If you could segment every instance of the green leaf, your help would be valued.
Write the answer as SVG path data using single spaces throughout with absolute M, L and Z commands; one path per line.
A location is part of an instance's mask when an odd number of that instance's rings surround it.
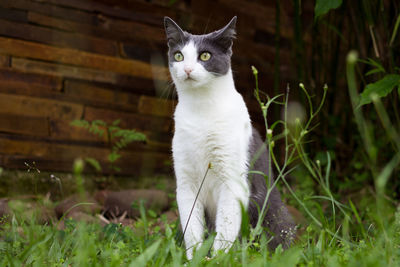
M 122 121 L 119 119 L 116 120 L 112 122 L 112 125 L 115 126 L 120 125 L 118 124 Z
M 122 169 L 116 166 L 113 166 L 113 170 L 117 171 L 115 172 L 120 172 L 121 170 Z
M 85 158 L 85 161 L 90 165 L 97 171 L 100 172 L 102 169 L 99 162 L 96 159 L 88 157 L 89 158 Z
M 389 46 L 393 46 L 392 45 L 394 41 L 400 25 L 400 14 L 399 14 L 396 21 L 395 26 L 392 33 L 391 39 L 389 45 Z
M 315 10 L 315 20 L 319 18 L 321 16 L 327 13 L 329 10 L 334 9 L 335 9 L 341 6 L 342 2 L 342 0 L 318 0 L 316 1 Z
M 360 96 L 360 102 L 357 108 L 358 108 L 366 104 L 372 103 L 371 94 L 375 94 L 379 97 L 384 97 L 391 93 L 394 88 L 400 86 L 400 75 L 396 74 L 389 74 L 385 76 L 380 80 L 374 83 L 368 84 Z
M 115 152 L 110 153 L 108 157 L 108 159 L 110 162 L 114 162 L 120 158 L 121 156 L 121 155 L 114 151 Z
M 398 95 L 400 101 L 400 86 L 398 86 Z
M 162 239 L 159 239 L 150 246 L 141 254 L 131 262 L 129 266 L 152 266 L 148 264 L 150 260 L 152 260 L 153 257 L 156 253 L 162 241 Z
M 89 126 L 89 122 L 85 120 L 74 120 L 71 122 L 70 123 L 71 126 L 82 127 L 87 128 Z
M 241 236 L 244 237 L 249 237 L 250 231 L 249 221 L 249 217 L 245 207 L 244 206 L 242 202 L 240 202 L 241 212 L 241 218 L 242 216 L 241 225 Z
M 94 125 L 98 126 L 98 125 L 106 127 L 107 126 L 106 122 L 105 122 L 101 120 L 94 120 L 92 121 L 92 125 Z
M 381 63 L 371 58 L 366 59 L 368 60 L 358 59 L 358 61 L 371 66 L 375 67 L 375 68 L 369 71 L 365 74 L 366 76 L 370 75 L 374 73 L 378 73 L 380 72 L 385 73 L 386 71 Z
M 377 69 L 373 69 L 369 71 L 364 75 L 367 76 L 368 76 L 372 74 L 377 73 L 384 72 L 380 69 L 376 68 Z
M 154 211 L 150 209 L 149 211 L 148 209 L 148 212 L 149 216 L 153 218 L 157 218 L 157 213 Z

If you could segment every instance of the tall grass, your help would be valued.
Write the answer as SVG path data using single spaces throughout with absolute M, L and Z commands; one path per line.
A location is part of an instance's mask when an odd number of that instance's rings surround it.
M 239 240 L 235 242 L 228 253 L 221 253 L 212 258 L 208 258 L 214 236 L 211 235 L 195 253 L 192 262 L 185 259 L 185 249 L 179 242 L 180 231 L 178 222 L 168 223 L 163 219 L 161 228 L 140 204 L 141 217 L 135 222 L 134 227 L 124 227 L 118 224 L 110 224 L 106 225 L 81 223 L 71 220 L 65 220 L 63 230 L 57 225 L 39 225 L 34 220 L 22 220 L 17 213 L 10 218 L 2 218 L 0 234 L 0 266 L 180 266 L 358 266 L 400 266 L 400 210 L 395 211 L 393 205 L 386 200 L 385 189 L 390 182 L 389 177 L 394 168 L 399 164 L 400 156 L 398 152 L 382 169 L 375 165 L 376 150 L 371 133 L 373 127 L 363 115 L 361 110 L 356 108 L 357 90 L 357 83 L 354 72 L 355 54 L 350 52 L 347 63 L 348 86 L 353 105 L 354 117 L 364 141 L 364 148 L 370 160 L 369 168 L 375 180 L 375 196 L 363 196 L 368 201 L 374 200 L 375 205 L 371 205 L 368 210 L 361 210 L 358 204 L 350 200 L 342 202 L 335 198 L 336 192 L 332 192 L 330 185 L 331 170 L 333 162 L 329 153 L 326 153 L 327 164 L 323 165 L 317 160 L 312 160 L 306 151 L 308 135 L 317 124 L 314 120 L 322 108 L 328 90 L 327 86 L 323 87 L 322 101 L 316 105 L 304 86 L 300 84 L 308 104 L 308 118 L 304 123 L 300 120 L 288 121 L 289 87 L 286 94 L 271 98 L 261 92 L 258 85 L 257 70 L 253 68 L 256 84 L 255 95 L 260 105 L 261 113 L 265 122 L 266 142 L 270 149 L 270 163 L 276 170 L 275 183 L 268 189 L 278 185 L 289 192 L 296 205 L 304 214 L 308 223 L 301 225 L 296 242 L 287 251 L 279 247 L 274 251 L 269 251 L 267 237 L 259 234 L 264 230 L 260 222 Z M 323 194 L 302 197 L 295 184 L 289 182 L 289 175 L 301 165 L 305 175 L 311 176 Z M 398 133 L 392 128 L 379 99 L 375 99 L 374 104 L 384 126 L 397 146 Z M 284 109 L 284 118 L 270 125 L 267 120 L 268 112 L 273 105 L 278 105 Z M 84 195 L 81 161 L 77 161 L 74 169 L 79 192 Z M 275 155 L 278 142 L 284 143 L 283 163 L 279 163 Z M 269 173 L 264 175 L 268 182 Z M 265 203 L 262 209 L 267 209 Z

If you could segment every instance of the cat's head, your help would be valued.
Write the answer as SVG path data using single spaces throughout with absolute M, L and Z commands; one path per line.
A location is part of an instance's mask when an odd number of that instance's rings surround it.
M 230 70 L 231 66 L 232 44 L 235 37 L 235 27 L 237 18 L 235 16 L 226 26 L 221 29 L 208 34 L 200 35 L 194 35 L 184 31 L 171 19 L 167 17 L 164 18 L 165 28 L 169 50 L 168 52 L 169 68 L 174 82 L 177 87 L 186 88 L 190 88 L 202 87 L 218 78 L 226 75 Z

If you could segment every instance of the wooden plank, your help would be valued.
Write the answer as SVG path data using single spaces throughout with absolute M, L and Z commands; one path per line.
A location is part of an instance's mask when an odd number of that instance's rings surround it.
M 161 88 L 156 88 L 156 84 L 161 84 L 163 85 L 167 83 L 167 81 L 165 78 L 160 81 L 156 79 L 163 78 L 160 74 L 160 77 L 154 76 L 158 78 L 152 80 L 143 78 L 130 76 L 126 75 L 118 75 L 117 78 L 116 85 L 122 88 L 126 88 L 127 90 L 132 92 L 136 94 L 154 95 L 157 93 L 156 92 Z
M 21 81 L 5 80 L 0 80 L 0 93 L 37 97 L 83 104 L 101 108 L 132 112 L 137 112 L 138 108 L 139 96 L 134 94 L 123 91 L 119 91 L 110 87 L 103 87 L 96 84 L 85 82 L 81 82 L 73 80 L 69 80 L 65 82 L 65 88 L 61 93 L 48 86 Z
M 49 119 L 50 132 L 50 136 L 49 140 L 52 141 L 56 140 L 80 145 L 84 144 L 99 147 L 108 147 L 107 142 L 108 141 L 106 133 L 102 136 L 97 135 L 89 132 L 85 129 L 78 127 L 70 125 L 70 121 L 66 121 L 54 119 Z M 150 132 L 143 132 L 146 136 L 146 143 L 140 142 L 135 142 L 129 145 L 123 150 L 132 151 L 148 151 L 171 152 L 171 142 L 172 136 L 164 133 L 159 133 L 152 131 Z
M 177 12 L 179 11 L 175 9 L 170 7 L 164 7 L 145 1 L 138 1 L 122 0 L 118 1 L 112 0 L 96 0 L 96 2 L 100 2 L 112 7 L 117 10 L 122 9 L 138 12 L 145 14 L 151 14 L 151 16 L 157 16 L 155 23 L 157 26 L 160 20 L 157 19 L 165 17 L 163 16 L 176 17 Z M 128 19 L 130 18 L 125 18 Z
M 120 112 L 103 109 L 87 107 L 85 109 L 84 119 L 90 121 L 98 119 L 111 123 L 116 120 L 120 119 L 121 121 L 120 126 L 123 128 L 136 129 L 140 131 L 153 131 L 167 133 L 172 133 L 172 120 L 168 118 L 163 118 L 146 115 L 142 115 L 129 113 L 125 112 Z
M 126 41 L 139 41 L 148 45 L 152 45 L 153 42 L 165 43 L 165 34 L 163 28 L 163 17 L 157 18 L 157 23 L 153 26 L 135 21 L 135 17 L 131 17 L 123 20 L 101 15 L 96 16 L 97 22 L 95 23 L 83 23 L 69 20 L 69 18 L 62 18 L 55 17 L 51 14 L 45 14 L 29 11 L 28 16 L 29 21 L 36 24 L 71 32 L 77 32 L 92 36 L 100 36 L 102 38 Z M 147 15 L 145 16 L 154 20 L 154 15 Z M 110 6 L 107 10 L 113 10 Z
M 153 76 L 153 72 L 167 72 L 166 67 L 152 66 L 147 63 L 135 60 L 130 60 L 94 54 L 67 48 L 59 48 L 36 43 L 0 37 L 0 54 L 8 54 L 19 57 L 24 57 L 57 62 L 91 68 L 129 75 L 137 77 L 149 78 L 150 80 Z
M 65 120 L 53 119 L 49 119 L 50 136 L 51 140 L 75 141 L 97 144 L 101 143 L 104 144 L 107 142 L 107 135 L 105 134 L 101 137 L 97 135 L 90 133 L 85 129 L 70 125 L 71 121 Z
M 89 105 L 94 107 L 132 112 L 138 113 L 139 95 L 133 94 L 128 92 L 116 90 L 115 87 L 106 87 L 91 83 L 72 80 L 65 81 L 65 87 L 62 92 L 56 91 L 50 86 L 15 80 L 4 80 L 0 79 L 0 93 L 37 97 L 83 104 Z
M 163 99 L 145 96 L 141 96 L 139 102 L 138 109 L 139 113 L 143 114 L 159 116 L 172 118 L 175 108 L 175 102 L 167 99 Z
M 74 160 L 78 158 L 92 157 L 98 160 L 104 168 L 107 173 L 109 164 L 107 158 L 110 151 L 106 148 L 101 148 L 89 146 L 75 145 L 36 141 L 27 139 L 23 140 L 12 139 L 0 137 L 0 153 L 3 157 L 3 167 L 26 168 L 24 162 L 30 163 L 34 161 L 36 166 L 39 170 L 58 170 L 71 171 Z M 152 152 L 139 152 L 121 151 L 121 157 L 118 161 L 118 166 L 122 169 L 121 174 L 153 173 L 159 171 L 165 172 L 171 168 L 167 165 L 170 161 L 170 153 Z M 52 168 L 52 162 L 57 163 Z M 69 169 L 64 166 L 70 165 Z
M 23 115 L 14 115 L 10 114 L 0 113 L 0 132 L 29 135 L 44 137 L 48 136 L 49 134 L 48 119 L 41 117 L 35 117 L 27 115 L 21 116 Z
M 57 91 L 50 87 L 44 85 L 36 84 L 31 84 L 27 82 L 16 81 L 10 80 L 11 81 L 5 80 L 6 81 L 0 80 L 0 93 L 16 95 L 31 96 L 43 98 L 58 99 L 63 100 L 63 96 L 62 92 Z
M 6 55 L 0 55 L 0 67 L 10 67 L 10 56 Z
M 107 19 L 107 21 L 103 21 L 103 26 L 99 27 L 60 19 L 32 12 L 29 12 L 28 17 L 30 22 L 41 25 L 71 32 L 77 32 L 93 36 L 102 36 L 102 38 L 117 40 L 124 43 L 120 43 L 120 52 L 123 57 L 145 62 L 150 62 L 151 55 L 155 53 L 160 53 L 160 51 L 166 51 L 167 48 L 165 38 L 165 34 L 161 31 L 162 34 L 159 40 L 154 40 L 152 32 L 145 34 L 137 34 L 137 27 L 129 25 L 123 25 L 116 27 L 109 27 L 111 19 Z M 120 29 L 126 29 L 129 28 L 131 32 Z
M 150 62 L 151 58 L 152 50 L 139 44 L 135 43 L 121 43 L 120 46 L 121 56 L 125 58 L 133 59 L 148 62 Z
M 135 93 L 140 94 L 145 94 L 154 95 L 155 91 L 154 84 L 152 80 L 125 75 L 121 75 L 110 72 L 96 70 L 92 69 L 62 65 L 37 61 L 18 58 L 13 58 L 12 61 L 11 66 L 16 69 L 22 71 L 49 75 L 82 80 L 101 83 L 116 85 L 122 88 L 126 88 L 130 90 L 134 90 Z
M 20 58 L 12 58 L 11 67 L 21 71 L 37 73 L 50 75 L 62 77 L 73 78 L 91 81 L 103 82 L 108 83 L 117 83 L 117 75 L 113 73 L 101 71 L 93 69 L 62 65 L 57 64 L 31 60 Z
M 46 159 L 44 158 L 32 156 L 10 155 L 0 155 L 0 162 L 2 166 L 8 169 L 17 169 L 25 171 L 29 170 L 26 164 L 33 166 L 39 167 L 38 169 L 41 171 L 67 172 L 69 173 L 73 172 L 73 161 L 71 160 L 65 161 L 67 160 L 60 160 L 55 157 Z
M 64 92 L 69 99 L 74 99 L 79 102 L 82 102 L 94 106 L 133 112 L 137 112 L 137 108 L 139 100 L 139 96 L 130 93 L 119 91 L 114 89 L 97 86 L 90 83 L 71 80 L 66 80 L 64 86 Z
M 151 131 L 142 131 L 146 136 L 146 146 L 147 146 L 155 151 L 166 152 L 171 153 L 171 147 L 173 134 L 172 132 L 166 133 L 158 132 L 150 130 Z
M 42 2 L 46 2 L 54 4 L 59 6 L 75 8 L 75 9 L 84 10 L 93 13 L 100 13 L 108 16 L 137 21 L 158 25 L 162 20 L 165 13 L 161 14 L 162 15 L 153 14 L 150 16 L 142 12 L 138 12 L 134 9 L 130 9 L 122 8 L 117 6 L 121 1 L 110 3 L 109 5 L 103 4 L 98 1 L 93 1 L 85 0 L 87 1 L 75 0 L 39 0 Z M 136 6 L 141 3 L 135 2 Z M 148 11 L 151 12 L 151 10 Z
M 76 21 L 84 23 L 95 24 L 97 20 L 95 15 L 85 11 L 68 8 L 57 6 L 47 3 L 37 1 L 23 0 L 0 0 L 0 6 L 7 8 L 11 8 L 15 9 L 26 10 L 37 12 L 43 14 L 49 15 L 70 20 Z
M 0 113 L 7 113 L 17 115 L 32 115 L 40 117 L 44 117 L 57 118 L 66 120 L 81 119 L 83 112 L 83 106 L 77 104 L 53 100 L 37 98 L 35 97 L 19 96 L 7 94 L 0 93 Z
M 4 137 L 0 137 L 0 148 L 2 154 L 15 155 L 19 155 L 39 157 L 56 157 L 56 156 L 60 159 L 65 159 L 72 160 L 76 158 L 83 157 L 88 157 L 92 156 L 97 157 L 101 157 L 105 158 L 108 151 L 107 149 L 87 146 L 75 146 L 67 144 L 60 144 L 56 143 L 42 142 L 38 140 L 24 139 L 12 139 L 8 136 Z
M 113 40 L 117 41 L 131 41 L 136 39 L 130 35 L 124 34 L 117 32 L 108 30 L 102 27 L 82 23 L 54 17 L 34 12 L 28 12 L 28 18 L 29 22 L 39 25 L 57 29 L 70 32 L 74 32 L 83 34 L 91 36 L 101 36 L 101 38 Z
M 11 22 L 6 20 L 0 19 L 0 35 L 32 41 L 64 47 L 68 47 L 91 52 L 108 55 L 117 55 L 117 44 L 111 41 L 76 33 L 72 33 L 62 32 L 47 28 L 33 25 L 14 22 Z
M 89 24 L 86 24 L 68 20 L 55 17 L 48 15 L 35 12 L 29 11 L 27 17 L 29 22 L 35 24 L 49 27 L 66 31 L 73 32 L 79 32 L 84 33 L 86 34 L 91 33 L 91 35 L 96 34 L 96 32 L 94 32 L 96 28 Z
M 32 85 L 38 85 L 57 90 L 61 90 L 62 86 L 62 79 L 58 77 L 51 75 L 46 75 L 30 73 L 22 72 L 14 69 L 4 68 L 0 68 L 0 81 L 7 82 L 5 81 L 20 82 L 26 83 Z
M 166 65 L 168 61 L 166 52 L 168 48 L 166 42 L 163 41 L 161 45 L 155 44 L 151 46 L 142 44 L 138 42 L 134 42 L 130 41 L 131 42 L 124 42 L 120 43 L 120 52 L 122 57 L 142 61 L 147 62 L 151 62 L 152 58 L 156 55 L 162 58 L 165 65 Z M 161 52 L 165 50 L 165 53 Z
M 18 10 L 12 9 L 2 8 L 0 5 L 0 19 L 3 19 L 11 21 L 22 22 L 28 22 L 27 16 L 27 12 L 25 11 Z
M 125 34 L 133 35 L 138 39 L 140 39 L 158 42 L 166 42 L 166 37 L 163 25 L 163 20 L 160 20 L 159 25 L 156 27 L 137 22 L 124 20 L 114 19 L 108 19 L 107 23 L 102 24 L 102 27 L 106 27 L 106 29 L 119 32 Z
M 74 160 L 70 159 L 60 159 L 56 157 L 39 157 L 15 155 L 0 155 L 0 160 L 1 166 L 10 169 L 16 169 L 27 170 L 28 168 L 25 163 L 32 165 L 34 164 L 40 171 L 44 171 L 65 172 L 69 173 L 73 172 L 73 166 Z M 121 170 L 113 175 L 138 176 L 145 176 L 159 174 L 173 175 L 171 164 L 171 160 L 166 156 L 155 158 L 151 156 L 143 155 L 136 157 L 136 160 L 132 159 L 132 161 L 118 163 L 118 166 Z M 111 172 L 108 162 L 99 160 L 99 162 L 102 167 L 102 174 L 110 174 Z M 97 173 L 89 164 L 85 164 L 84 173 Z M 160 159 L 162 164 L 160 164 Z
M 129 11 L 125 9 L 114 8 L 104 5 L 100 9 L 103 11 L 96 11 L 96 6 L 102 5 L 93 1 L 93 6 L 87 1 L 46 1 L 49 2 L 63 2 L 63 6 L 75 6 L 74 9 L 68 8 L 64 8 L 59 6 L 46 3 L 35 3 L 18 0 L 14 3 L 10 3 L 9 0 L 4 0 L 6 3 L 0 3 L 2 5 L 24 9 L 24 12 L 29 11 L 28 20 L 37 24 L 50 26 L 55 28 L 78 32 L 82 32 L 90 35 L 106 37 L 109 36 L 118 36 L 125 40 L 134 40 L 138 38 L 144 40 L 153 40 L 155 39 L 165 41 L 165 35 L 163 32 L 163 16 L 147 15 L 149 14 Z M 79 13 L 82 7 L 86 7 L 89 12 Z M 53 8 L 56 12 L 50 12 Z M 143 30 L 146 34 L 142 34 Z

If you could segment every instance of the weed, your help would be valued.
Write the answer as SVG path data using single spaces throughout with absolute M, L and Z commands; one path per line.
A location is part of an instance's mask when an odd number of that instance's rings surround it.
M 107 158 L 109 165 L 109 170 L 112 177 L 116 172 L 120 172 L 121 169 L 117 166 L 117 161 L 122 157 L 120 151 L 132 142 L 145 141 L 147 137 L 143 134 L 133 129 L 124 129 L 119 126 L 121 120 L 116 120 L 110 124 L 108 124 L 101 120 L 94 120 L 90 122 L 85 120 L 75 120 L 71 122 L 71 125 L 85 129 L 89 132 L 98 136 L 101 138 L 106 138 L 109 151 Z M 84 160 L 93 167 L 96 171 L 101 172 L 102 168 L 98 160 L 89 157 Z

